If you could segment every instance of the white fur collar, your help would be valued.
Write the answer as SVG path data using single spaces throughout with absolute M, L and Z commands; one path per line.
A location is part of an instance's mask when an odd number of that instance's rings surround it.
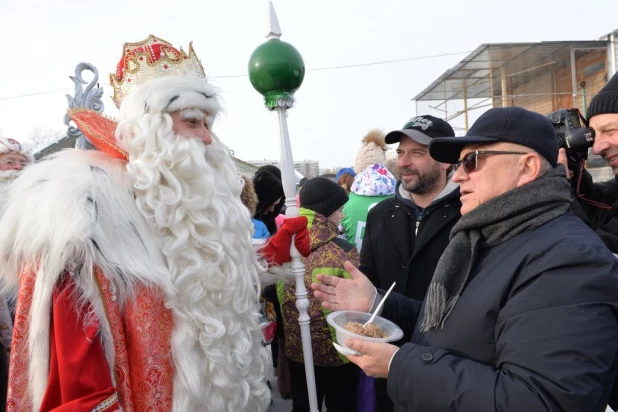
M 170 290 L 170 277 L 163 257 L 151 233 L 134 202 L 131 184 L 126 178 L 125 163 L 97 152 L 86 152 L 69 149 L 45 161 L 27 168 L 8 190 L 9 201 L 0 223 L 3 229 L 0 233 L 0 270 L 6 287 L 16 290 L 19 284 L 19 276 L 23 265 L 39 261 L 40 265 L 37 275 L 33 300 L 29 346 L 31 357 L 29 365 L 30 389 L 33 405 L 40 405 L 46 388 L 49 363 L 49 319 L 53 289 L 60 275 L 67 269 L 72 272 L 80 293 L 79 300 L 91 303 L 93 310 L 92 316 L 98 319 L 105 319 L 103 307 L 92 270 L 94 265 L 100 266 L 115 286 L 119 304 L 125 301 L 136 282 L 160 287 L 164 290 Z M 101 322 L 103 339 L 109 364 L 115 364 L 108 324 Z

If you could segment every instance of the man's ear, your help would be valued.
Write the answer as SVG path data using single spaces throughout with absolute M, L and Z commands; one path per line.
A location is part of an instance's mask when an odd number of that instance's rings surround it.
M 444 171 L 448 170 L 452 165 L 449 163 L 440 163 L 440 169 Z
M 533 181 L 537 179 L 541 175 L 542 167 L 542 160 L 539 154 L 535 153 L 529 153 L 522 156 L 519 166 L 519 178 L 517 186 L 520 187 Z

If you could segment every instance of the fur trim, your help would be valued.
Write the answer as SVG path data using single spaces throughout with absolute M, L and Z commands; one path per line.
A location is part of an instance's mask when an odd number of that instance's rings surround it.
M 13 139 L 0 136 L 0 154 L 9 153 L 16 153 L 25 156 L 29 163 L 34 163 L 34 157 L 27 143 L 23 144 Z
M 268 243 L 268 239 L 252 239 L 252 245 L 257 254 L 260 258 L 260 262 L 263 270 L 259 272 L 260 286 L 263 288 L 272 284 L 274 284 L 280 281 L 289 282 L 294 280 L 294 273 L 292 269 L 292 261 L 279 266 L 275 265 L 268 267 L 268 263 L 261 253 L 261 249 Z
M 381 130 L 375 129 L 371 129 L 363 139 L 363 145 L 367 145 L 373 142 L 377 146 L 384 150 L 388 149 L 385 142 L 385 134 Z
M 123 162 L 98 152 L 69 149 L 24 170 L 8 191 L 9 200 L 0 224 L 6 229 L 0 232 L 0 268 L 5 288 L 16 290 L 19 284 L 19 276 L 25 265 L 38 263 L 31 317 L 31 328 L 28 340 L 30 358 L 29 371 L 29 390 L 34 408 L 38 409 L 45 391 L 49 367 L 49 323 L 52 295 L 55 286 L 62 275 L 68 272 L 76 284 L 79 295 L 75 297 L 78 304 L 89 302 L 93 308 L 85 322 L 106 318 L 93 271 L 94 264 L 102 268 L 116 289 L 120 306 L 132 295 L 132 287 L 137 282 L 169 290 L 170 276 L 160 251 L 134 202 L 130 183 L 127 179 Z M 113 350 L 109 328 L 104 326 L 101 331 L 108 361 L 113 366 Z
M 141 118 L 145 114 L 157 115 L 164 119 L 167 118 L 171 128 L 171 112 L 188 108 L 195 108 L 203 110 L 207 113 L 206 122 L 209 130 L 211 130 L 216 117 L 221 110 L 221 105 L 218 99 L 217 89 L 203 79 L 189 76 L 167 76 L 152 80 L 139 87 L 124 99 L 119 112 L 119 122 L 130 121 Z M 128 144 L 124 141 L 123 136 L 119 136 L 118 128 L 116 134 L 117 142 L 128 152 Z
M 101 337 L 110 367 L 115 363 L 111 334 L 92 269 L 94 265 L 100 266 L 115 288 L 120 306 L 132 296 L 133 286 L 138 283 L 165 291 L 168 303 L 174 314 L 174 329 L 171 343 L 176 372 L 174 379 L 174 410 L 197 410 L 182 405 L 195 405 L 198 400 L 212 400 L 215 392 L 220 402 L 211 410 L 221 410 L 222 402 L 230 402 L 230 410 L 265 411 L 270 397 L 264 381 L 267 354 L 259 344 L 261 335 L 257 315 L 258 275 L 281 280 L 282 274 L 269 275 L 259 267 L 254 253 L 249 251 L 251 223 L 248 212 L 240 202 L 240 185 L 221 195 L 226 206 L 216 213 L 229 218 L 222 232 L 227 240 L 209 243 L 215 251 L 227 243 L 225 263 L 214 262 L 202 268 L 205 280 L 198 285 L 192 282 L 185 285 L 168 270 L 169 258 L 163 258 L 162 237 L 153 233 L 139 210 L 134 197 L 134 182 L 126 170 L 126 162 L 95 152 L 69 149 L 25 170 L 9 189 L 9 202 L 0 223 L 6 230 L 0 231 L 0 272 L 5 278 L 5 287 L 17 289 L 22 268 L 29 263 L 38 262 L 31 317 L 31 330 L 28 337 L 29 361 L 29 391 L 34 409 L 38 410 L 45 392 L 49 367 L 49 323 L 52 293 L 61 275 L 68 273 L 76 285 L 78 305 L 87 302 L 93 307 L 84 322 L 101 320 Z M 231 160 L 220 156 L 228 165 L 224 183 L 239 182 Z M 230 283 L 228 278 L 214 273 L 223 270 L 237 274 L 239 282 Z M 217 371 L 203 373 L 205 369 L 224 365 L 230 361 L 230 370 L 219 367 Z M 191 311 L 191 302 L 198 300 L 203 312 Z M 205 309 L 203 301 L 206 294 L 221 298 L 210 301 Z M 241 226 L 238 233 L 248 236 L 232 235 L 230 227 Z M 220 395 L 230 391 L 237 398 L 233 401 Z M 229 312 L 240 318 L 238 322 L 228 321 L 234 317 L 221 315 Z M 213 385 L 203 383 L 214 376 L 218 377 Z M 166 243 L 167 247 L 176 247 L 182 255 L 186 249 Z M 193 320 L 196 313 L 210 316 Z M 208 150 L 226 151 L 213 145 Z M 204 236 L 218 236 L 216 231 L 211 231 Z M 229 341 L 219 338 L 222 332 Z M 218 222 L 226 219 L 211 219 Z
M 258 199 L 253 182 L 252 182 L 251 178 L 243 174 L 239 174 L 243 182 L 243 186 L 241 194 L 241 198 L 242 202 L 248 209 L 252 217 L 255 215 L 258 203 Z

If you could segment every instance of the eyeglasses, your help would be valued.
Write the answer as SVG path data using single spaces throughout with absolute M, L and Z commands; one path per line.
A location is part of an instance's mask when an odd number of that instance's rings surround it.
M 476 150 L 466 154 L 462 159 L 455 164 L 455 169 L 458 169 L 460 165 L 463 165 L 464 170 L 466 173 L 470 173 L 474 171 L 478 168 L 478 159 L 479 155 L 499 155 L 506 154 L 519 155 L 528 154 L 527 152 L 507 151 L 478 150 Z

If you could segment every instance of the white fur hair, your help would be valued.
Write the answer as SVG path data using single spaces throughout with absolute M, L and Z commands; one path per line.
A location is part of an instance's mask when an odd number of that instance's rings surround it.
M 132 286 L 138 282 L 166 290 L 170 288 L 169 272 L 153 235 L 136 206 L 132 195 L 132 182 L 127 179 L 124 163 L 97 152 L 87 152 L 69 149 L 24 170 L 8 190 L 8 201 L 0 223 L 0 270 L 5 288 L 16 290 L 19 284 L 19 276 L 25 265 L 38 265 L 30 318 L 30 332 L 28 338 L 29 358 L 29 390 L 33 410 L 38 410 L 46 388 L 49 365 L 49 325 L 52 293 L 59 280 L 67 275 L 76 286 L 76 302 L 80 305 L 90 303 L 92 312 L 86 315 L 84 322 L 106 319 L 98 287 L 93 274 L 93 265 L 99 265 L 114 286 L 120 306 L 132 296 Z M 102 338 L 110 368 L 114 363 L 112 339 L 108 323 L 102 320 Z
M 172 112 L 185 109 L 203 109 L 207 114 L 206 122 L 210 131 L 215 119 L 221 108 L 216 89 L 203 79 L 191 76 L 168 76 L 149 81 L 138 88 L 131 94 L 125 97 L 120 108 L 119 123 L 145 121 L 144 115 L 167 116 Z M 128 144 L 124 139 L 134 135 L 118 134 L 117 132 L 116 137 L 119 144 L 128 152 Z
M 0 217 L 7 200 L 8 196 L 7 192 L 10 185 L 14 180 L 22 172 L 19 170 L 4 170 L 0 172 Z
M 211 87 L 202 80 L 189 78 L 162 78 L 149 83 L 149 91 L 139 89 L 122 103 L 116 139 L 129 154 L 128 172 L 134 184 L 137 206 L 154 232 L 160 237 L 173 285 L 165 290 L 174 316 L 174 327 L 172 335 L 172 354 L 175 366 L 174 387 L 174 411 L 266 411 L 270 400 L 270 393 L 265 381 L 268 355 L 262 346 L 258 312 L 259 274 L 263 269 L 251 244 L 253 227 L 249 213 L 240 200 L 241 186 L 229 151 L 213 133 L 213 143 L 207 146 L 197 138 L 174 135 L 170 111 L 196 108 L 205 110 L 210 117 L 215 116 L 218 106 Z

